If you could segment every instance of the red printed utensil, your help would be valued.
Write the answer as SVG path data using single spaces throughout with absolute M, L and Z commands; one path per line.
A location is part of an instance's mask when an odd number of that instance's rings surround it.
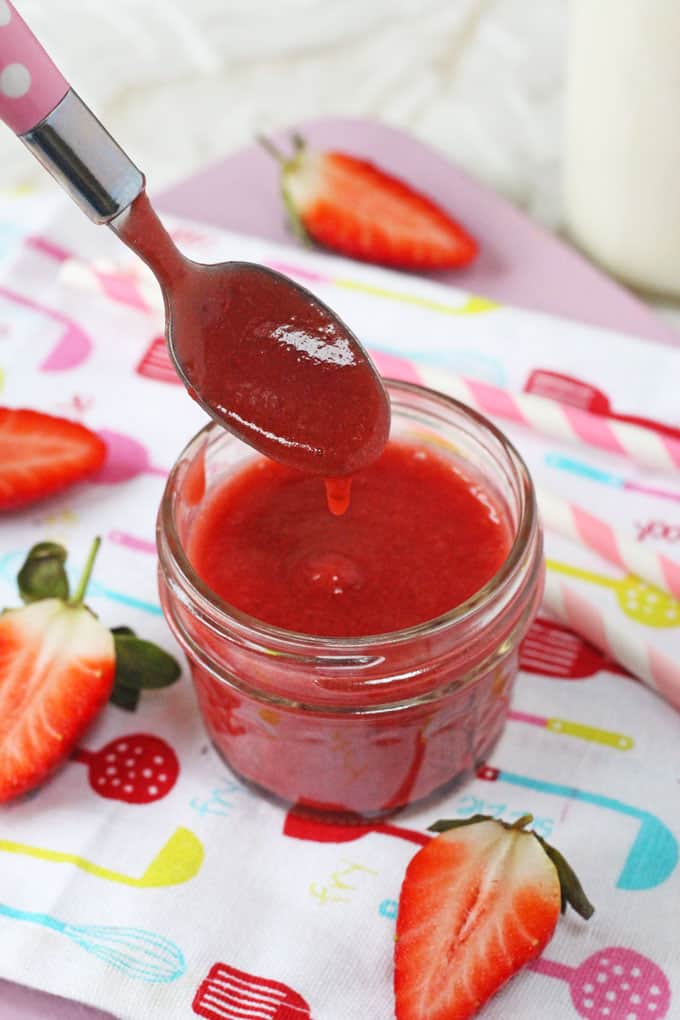
M 351 815 L 345 815 L 348 821 L 339 822 L 323 815 L 312 816 L 293 807 L 288 812 L 284 821 L 283 834 L 293 838 L 324 843 L 342 843 L 354 841 L 372 832 L 390 835 L 423 846 L 429 843 L 432 837 L 424 833 L 383 822 L 366 822 L 356 815 L 356 823 Z
M 607 395 L 598 387 L 574 377 L 549 370 L 537 369 L 532 371 L 524 387 L 525 392 L 568 404 L 610 419 L 644 427 L 673 439 L 680 439 L 680 428 L 640 416 L 620 413 L 614 411 Z
M 222 963 L 215 963 L 198 989 L 192 1004 L 192 1012 L 209 1020 L 286 1020 L 311 1020 L 310 1008 L 305 999 L 288 986 L 280 982 L 255 976 Z
M 633 950 L 623 947 L 608 947 L 588 957 L 576 968 L 542 958 L 530 961 L 527 968 L 544 975 L 566 981 L 569 986 L 572 1001 L 577 1012 L 587 1020 L 647 1020 L 652 1017 L 660 1020 L 667 1015 L 671 999 L 670 986 L 665 974 L 655 962 Z
M 520 647 L 519 664 L 522 671 L 569 680 L 581 680 L 592 676 L 601 670 L 605 670 L 625 676 L 631 676 L 619 664 L 608 658 L 599 650 L 570 629 L 552 620 L 537 619 L 533 623 Z
M 95 752 L 79 748 L 72 753 L 71 760 L 85 764 L 89 767 L 89 783 L 94 792 L 103 797 L 135 804 L 146 804 L 163 798 L 168 794 L 176 782 L 179 772 L 179 762 L 173 749 L 162 739 L 148 734 L 136 733 L 119 737 Z
M 159 336 L 154 339 L 137 366 L 136 371 L 141 376 L 160 382 L 175 385 L 181 385 L 181 381 L 168 354 L 165 338 Z

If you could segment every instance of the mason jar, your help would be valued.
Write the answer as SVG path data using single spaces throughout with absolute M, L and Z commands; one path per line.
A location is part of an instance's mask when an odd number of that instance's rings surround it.
M 518 648 L 539 606 L 543 584 L 542 539 L 531 478 L 517 451 L 489 421 L 456 400 L 414 384 L 386 381 L 391 404 L 391 438 L 448 459 L 484 488 L 508 522 L 512 544 L 501 568 L 480 590 L 442 616 L 403 630 L 370 636 L 326 637 L 287 631 L 245 614 L 212 591 L 193 568 L 187 552 L 193 527 L 216 492 L 260 455 L 215 423 L 207 426 L 184 448 L 170 474 L 160 508 L 157 531 L 160 595 L 165 616 L 189 661 L 199 707 L 209 736 L 225 761 L 239 777 L 297 809 L 345 817 L 380 817 L 460 781 L 486 759 L 503 729 L 518 667 Z

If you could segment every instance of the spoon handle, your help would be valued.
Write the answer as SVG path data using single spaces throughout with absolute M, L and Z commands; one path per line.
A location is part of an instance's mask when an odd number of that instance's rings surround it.
M 107 223 L 126 209 L 144 188 L 145 180 L 142 174 L 66 81 L 9 0 L 0 0 L 0 118 L 4 121 L 90 218 L 97 223 Z
M 0 0 L 0 77 L 0 116 L 11 129 L 20 136 L 33 128 L 49 114 L 61 101 L 69 90 L 68 84 L 9 0 Z

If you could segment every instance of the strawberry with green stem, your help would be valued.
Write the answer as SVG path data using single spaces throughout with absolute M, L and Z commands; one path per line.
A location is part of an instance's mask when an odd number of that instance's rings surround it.
M 476 815 L 466 820 L 436 822 L 430 829 L 441 833 L 411 859 L 401 890 L 397 923 L 394 982 L 397 1020 L 469 1020 L 519 969 L 540 954 L 552 936 L 560 913 L 568 904 L 587 920 L 594 911 L 572 869 L 560 853 L 527 828 L 533 817 L 527 814 L 511 825 L 486 816 Z
M 77 590 L 71 598 L 53 597 L 31 601 L 22 608 L 5 611 L 0 617 L 0 773 L 0 802 L 27 792 L 48 776 L 68 755 L 89 725 L 108 700 L 115 677 L 115 649 L 112 633 L 82 604 L 101 540 L 97 538 L 92 546 Z
M 71 598 L 65 569 L 66 549 L 53 542 L 40 542 L 31 549 L 17 577 L 23 608 L 7 610 L 0 616 L 0 803 L 20 795 L 37 786 L 66 759 L 103 706 L 118 691 L 125 707 L 133 707 L 141 687 L 164 687 L 176 681 L 181 669 L 166 651 L 138 638 L 127 627 L 112 633 L 83 603 L 101 539 L 95 539 L 76 591 Z
M 460 267 L 470 263 L 477 253 L 477 243 L 463 227 L 431 199 L 372 163 L 343 152 L 311 151 L 299 136 L 294 135 L 294 153 L 287 158 L 266 139 L 260 139 L 263 145 L 281 164 L 281 190 L 292 229 L 301 238 L 353 258 L 384 265 L 416 270 L 428 270 Z

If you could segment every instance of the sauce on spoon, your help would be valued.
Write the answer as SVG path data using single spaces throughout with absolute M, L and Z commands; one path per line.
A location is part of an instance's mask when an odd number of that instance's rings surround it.
M 242 261 L 203 266 L 180 254 L 143 192 L 115 228 L 121 239 L 149 265 L 163 288 L 170 352 L 192 396 L 217 420 L 265 455 L 285 465 L 327 479 L 328 502 L 332 512 L 342 513 L 349 503 L 349 475 L 375 461 L 385 446 L 389 431 L 389 403 L 378 374 L 357 338 L 333 312 L 311 293 L 277 272 Z

